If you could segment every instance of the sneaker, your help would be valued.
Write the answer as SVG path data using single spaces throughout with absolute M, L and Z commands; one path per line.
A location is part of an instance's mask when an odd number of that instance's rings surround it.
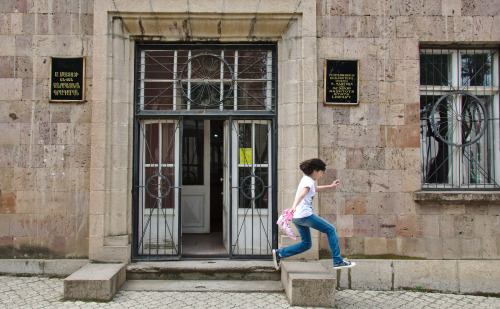
M 278 252 L 274 249 L 272 251 L 274 265 L 276 270 L 279 270 L 280 268 L 280 263 L 281 257 Z
M 355 266 L 357 264 L 354 262 L 350 262 L 345 259 L 343 261 L 338 263 L 334 263 L 334 264 L 333 268 L 336 269 L 350 268 Z

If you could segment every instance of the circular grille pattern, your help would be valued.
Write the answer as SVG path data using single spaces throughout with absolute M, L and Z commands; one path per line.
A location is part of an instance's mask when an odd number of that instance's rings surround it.
M 146 183 L 146 190 L 149 195 L 154 198 L 159 199 L 165 198 L 169 193 L 171 189 L 171 184 L 168 178 L 165 176 L 161 174 L 155 174 L 148 178 L 147 182 Z
M 257 199 L 261 197 L 264 193 L 266 188 L 265 185 L 264 181 L 259 177 L 255 175 L 250 175 L 248 176 L 247 176 L 241 181 L 240 186 L 240 191 L 245 198 L 248 199 Z M 252 192 L 254 192 L 254 196 L 252 198 Z
M 454 91 L 441 96 L 431 110 L 431 121 L 432 129 L 436 137 L 447 144 L 458 147 L 464 147 L 476 143 L 484 134 L 486 130 L 488 121 L 486 109 L 483 103 L 477 96 L 465 91 Z
M 192 103 L 204 107 L 217 106 L 221 104 L 231 96 L 233 92 L 234 80 L 233 70 L 225 59 L 217 55 L 203 53 L 191 57 L 183 66 L 179 76 L 179 82 L 181 90 L 183 96 Z

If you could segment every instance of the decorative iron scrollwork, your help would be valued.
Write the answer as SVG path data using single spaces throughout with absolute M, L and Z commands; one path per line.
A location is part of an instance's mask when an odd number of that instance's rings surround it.
M 148 178 L 147 182 L 146 183 L 146 190 L 147 192 L 152 198 L 161 199 L 165 198 L 169 193 L 171 189 L 171 184 L 168 178 L 165 176 L 161 174 L 155 174 Z
M 240 186 L 240 191 L 245 198 L 248 199 L 257 199 L 261 197 L 264 193 L 266 188 L 264 181 L 258 176 L 254 175 L 251 175 L 247 176 L 241 181 Z M 254 192 L 253 197 L 252 196 L 252 192 Z
M 189 58 L 182 68 L 179 77 L 179 82 L 182 94 L 185 98 L 194 104 L 205 107 L 215 106 L 219 105 L 232 96 L 234 84 L 234 75 L 230 65 L 224 58 L 214 54 L 202 53 Z
M 478 142 L 485 132 L 487 128 L 488 117 L 486 109 L 482 101 L 477 96 L 465 91 L 454 91 L 441 96 L 431 109 L 431 124 L 433 132 L 438 139 L 449 145 L 457 147 L 464 147 Z

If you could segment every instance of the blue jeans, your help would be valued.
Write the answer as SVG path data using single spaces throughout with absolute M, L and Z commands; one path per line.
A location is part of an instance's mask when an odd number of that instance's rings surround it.
M 343 257 L 340 255 L 340 251 L 338 243 L 338 238 L 335 227 L 327 221 L 316 215 L 312 214 L 313 215 L 303 218 L 293 218 L 292 221 L 299 231 L 301 238 L 301 242 L 284 248 L 276 250 L 280 255 L 282 259 L 299 254 L 308 250 L 312 247 L 310 228 L 313 228 L 327 235 L 329 244 L 333 259 L 333 263 L 338 263 L 343 261 Z

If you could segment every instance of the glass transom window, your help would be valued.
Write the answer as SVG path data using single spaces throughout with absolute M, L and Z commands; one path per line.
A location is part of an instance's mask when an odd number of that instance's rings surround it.
M 215 110 L 224 111 L 258 111 L 275 112 L 275 93 L 274 46 L 252 46 L 244 45 L 228 46 L 216 45 L 207 47 L 205 44 L 203 50 L 196 49 L 192 46 L 185 46 L 175 47 L 164 46 L 160 49 L 148 45 L 138 48 L 137 67 L 137 91 L 136 112 L 169 111 Z

